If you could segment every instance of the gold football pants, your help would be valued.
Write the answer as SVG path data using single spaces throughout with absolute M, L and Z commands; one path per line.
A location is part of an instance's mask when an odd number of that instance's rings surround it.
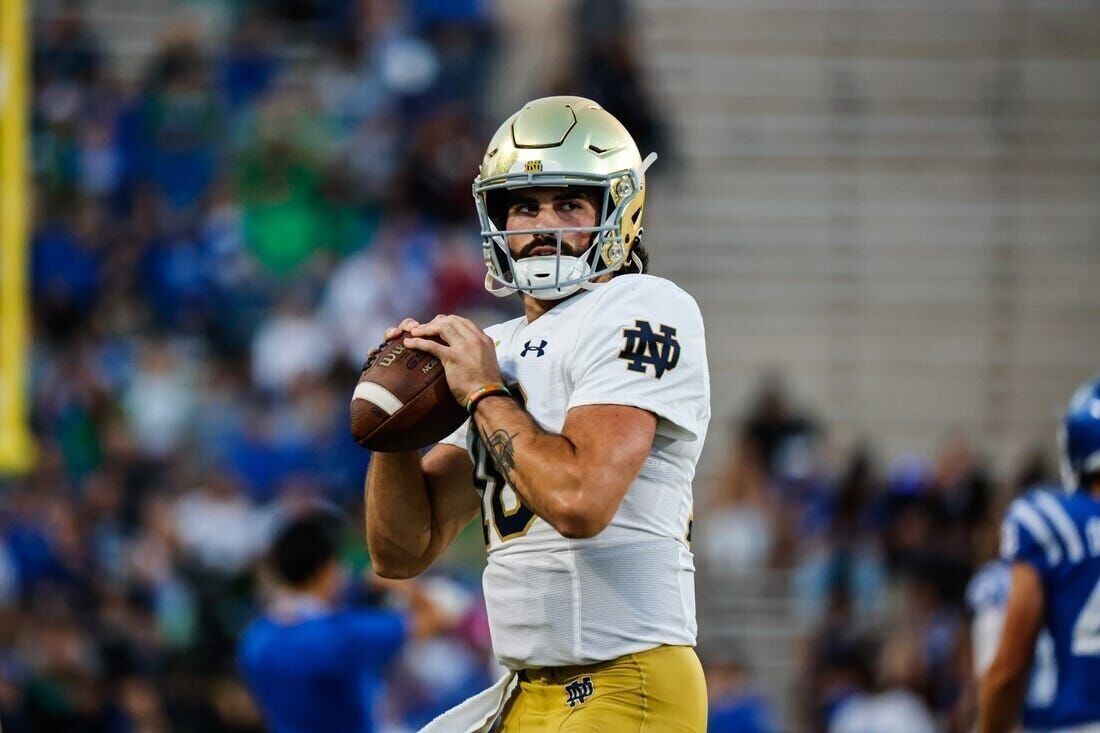
M 499 733 L 540 733 L 544 731 L 617 733 L 662 732 L 704 733 L 706 729 L 707 701 L 703 670 L 693 648 L 679 646 L 662 646 L 591 665 L 524 670 L 519 676 L 519 687 L 503 710 Z

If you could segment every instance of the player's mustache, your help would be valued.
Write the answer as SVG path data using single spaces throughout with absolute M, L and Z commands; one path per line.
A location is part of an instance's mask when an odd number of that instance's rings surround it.
M 526 258 L 532 256 L 534 250 L 540 247 L 546 247 L 557 248 L 557 240 L 555 237 L 541 236 L 536 236 L 526 245 L 521 250 L 516 257 L 517 260 Z M 566 256 L 575 256 L 569 244 L 562 240 L 561 249 L 561 255 Z

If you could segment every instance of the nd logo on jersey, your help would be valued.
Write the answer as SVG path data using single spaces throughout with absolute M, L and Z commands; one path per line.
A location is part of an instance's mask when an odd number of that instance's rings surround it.
M 672 370 L 677 365 L 681 351 L 675 328 L 661 324 L 659 331 L 655 333 L 648 321 L 636 319 L 634 328 L 623 328 L 625 343 L 618 357 L 629 361 L 627 368 L 632 371 L 645 373 L 648 366 L 653 366 L 655 378 L 660 379 L 666 371 Z

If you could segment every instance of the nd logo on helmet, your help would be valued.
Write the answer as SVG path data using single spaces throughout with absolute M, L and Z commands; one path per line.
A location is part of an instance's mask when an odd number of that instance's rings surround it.
M 543 171 L 543 165 L 541 160 L 534 160 L 525 162 L 525 173 L 537 173 Z

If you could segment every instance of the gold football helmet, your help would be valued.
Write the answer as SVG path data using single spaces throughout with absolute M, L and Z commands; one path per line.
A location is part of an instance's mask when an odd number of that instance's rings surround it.
M 534 99 L 509 118 L 492 137 L 472 188 L 480 221 L 483 252 L 488 271 L 485 286 L 493 295 L 504 296 L 520 291 L 545 300 L 561 299 L 583 288 L 598 287 L 591 280 L 620 269 L 633 256 L 632 249 L 642 234 L 642 216 L 645 197 L 645 171 L 657 157 L 653 152 L 644 161 L 626 127 L 592 100 L 569 95 Z M 581 186 L 597 188 L 599 218 L 594 227 L 506 230 L 507 190 L 536 186 Z M 557 254 L 515 260 L 508 246 L 507 235 L 539 233 L 557 236 Z M 562 253 L 562 235 L 566 232 L 585 232 L 593 234 L 588 249 L 577 257 Z

